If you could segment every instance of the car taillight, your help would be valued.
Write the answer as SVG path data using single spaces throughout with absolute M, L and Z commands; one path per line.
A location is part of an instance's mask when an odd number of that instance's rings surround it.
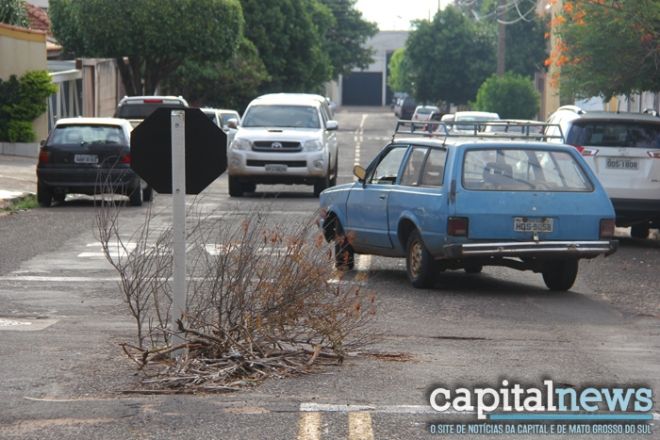
M 574 145 L 574 146 L 582 156 L 589 157 L 597 156 L 598 150 L 597 149 L 582 147 L 584 146 Z
M 41 149 L 39 153 L 38 160 L 39 164 L 45 164 L 49 162 L 49 152 L 43 149 Z
M 660 159 L 660 150 L 656 150 L 652 151 L 647 151 L 648 156 L 654 159 Z
M 122 155 L 120 158 L 119 163 L 123 164 L 127 164 L 130 165 L 131 163 L 131 157 L 130 153 L 128 154 Z
M 611 238 L 614 236 L 615 226 L 615 219 L 600 219 L 599 238 Z
M 453 236 L 468 236 L 468 218 L 462 217 L 449 217 L 447 225 L 447 234 Z

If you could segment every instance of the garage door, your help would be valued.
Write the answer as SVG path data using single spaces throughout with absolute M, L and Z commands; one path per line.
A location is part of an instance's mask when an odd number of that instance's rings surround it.
M 344 76 L 342 83 L 342 105 L 382 106 L 382 72 L 355 72 Z

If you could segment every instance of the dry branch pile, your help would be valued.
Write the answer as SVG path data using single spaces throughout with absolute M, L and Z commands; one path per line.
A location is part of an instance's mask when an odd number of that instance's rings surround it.
M 342 281 L 334 270 L 331 249 L 312 220 L 297 224 L 274 224 L 267 212 L 238 217 L 189 212 L 187 230 L 188 260 L 187 314 L 172 328 L 168 327 L 172 304 L 171 280 L 172 266 L 171 241 L 173 232 L 167 227 L 155 233 L 150 212 L 142 226 L 130 237 L 123 236 L 120 226 L 120 208 L 111 201 L 107 201 L 98 209 L 97 224 L 101 243 L 108 259 L 120 274 L 122 295 L 137 325 L 137 344 L 123 344 L 124 350 L 139 366 L 144 375 L 143 385 L 151 392 L 228 391 L 255 384 L 267 378 L 306 373 L 315 365 L 341 362 L 346 354 L 371 342 L 365 326 L 375 311 L 374 295 L 364 291 L 360 284 Z M 174 332 L 183 337 L 183 343 L 173 347 Z M 193 204 L 194 211 L 202 204 Z

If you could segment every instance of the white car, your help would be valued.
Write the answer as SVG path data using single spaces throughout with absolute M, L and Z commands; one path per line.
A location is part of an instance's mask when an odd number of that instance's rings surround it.
M 479 123 L 482 122 L 495 121 L 500 120 L 500 116 L 496 113 L 491 112 L 473 111 L 456 111 L 454 114 L 452 131 L 460 133 L 473 133 L 481 131 Z
M 660 227 L 660 118 L 652 114 L 636 113 L 620 113 L 596 111 L 585 111 L 575 106 L 562 106 L 548 118 L 548 123 L 557 125 L 548 127 L 545 134 L 554 135 L 563 134 L 566 143 L 575 146 L 598 177 L 610 197 L 616 212 L 616 222 L 618 226 L 631 226 L 631 236 L 638 238 L 647 238 L 650 227 Z
M 240 124 L 241 119 L 239 114 L 236 110 L 224 109 L 220 109 L 204 107 L 200 109 L 204 114 L 208 116 L 210 120 L 224 131 L 227 137 L 227 148 L 229 147 L 235 135 L 237 128 Z
M 336 184 L 338 169 L 338 152 L 336 131 L 339 125 L 332 118 L 326 99 L 319 95 L 295 93 L 281 93 L 261 96 L 252 101 L 248 106 L 228 151 L 229 195 L 236 197 L 241 196 L 246 192 L 253 192 L 258 184 L 309 184 L 314 186 L 314 194 L 317 196 L 325 189 Z

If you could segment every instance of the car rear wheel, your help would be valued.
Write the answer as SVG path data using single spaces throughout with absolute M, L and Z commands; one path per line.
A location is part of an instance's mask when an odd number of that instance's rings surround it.
M 143 201 L 143 196 L 141 187 L 138 185 L 137 187 L 133 189 L 129 195 L 129 201 L 131 206 L 135 206 L 138 207 L 142 205 Z
M 229 176 L 228 180 L 229 194 L 232 197 L 239 197 L 243 196 L 244 190 L 243 185 L 240 183 L 236 177 Z
M 355 258 L 354 251 L 347 238 L 344 237 L 340 239 L 336 239 L 335 246 L 335 268 L 342 270 L 352 270 L 354 267 L 354 260 Z
M 54 193 L 53 196 L 53 200 L 57 203 L 64 203 L 66 197 L 66 193 Z
M 52 189 L 46 185 L 39 183 L 37 189 L 37 199 L 39 206 L 44 207 L 50 207 L 52 202 L 53 194 Z
M 546 263 L 542 271 L 543 280 L 548 288 L 553 291 L 567 291 L 573 286 L 578 272 L 578 259 L 568 259 L 566 260 L 562 260 L 550 261 Z
M 413 286 L 417 288 L 423 288 L 428 287 L 432 284 L 433 278 L 433 260 L 430 254 L 426 248 L 418 231 L 414 230 L 408 239 L 407 244 L 407 251 L 406 266 L 408 278 Z
M 147 202 L 151 202 L 153 199 L 153 188 L 150 186 L 146 186 L 142 191 L 142 195 L 143 201 Z
M 636 224 L 631 226 L 631 231 L 630 233 L 631 237 L 641 239 L 645 239 L 648 237 L 649 233 L 649 228 L 650 230 L 648 223 L 639 223 L 641 224 Z

